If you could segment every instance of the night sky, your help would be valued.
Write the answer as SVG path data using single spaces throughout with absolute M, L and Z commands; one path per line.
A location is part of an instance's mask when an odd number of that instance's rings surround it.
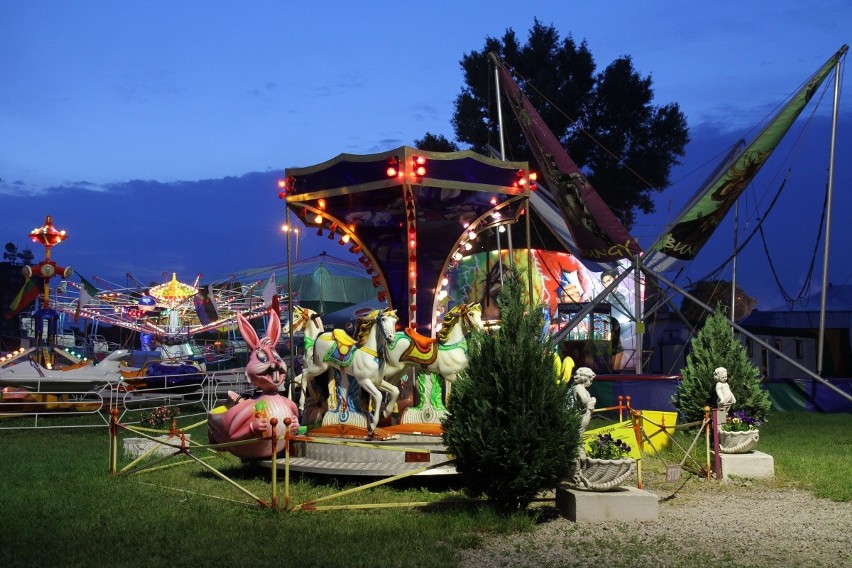
M 617 56 L 631 55 L 636 71 L 652 78 L 656 105 L 677 102 L 687 117 L 692 139 L 682 164 L 672 175 L 673 186 L 656 196 L 657 214 L 641 217 L 632 232 L 647 248 L 709 172 L 709 165 L 740 137 L 753 137 L 757 126 L 851 36 L 852 4 L 845 0 L 810 3 L 782 0 L 714 3 L 609 1 L 431 2 L 419 4 L 340 2 L 315 3 L 186 1 L 118 2 L 0 1 L 0 78 L 0 212 L 0 239 L 25 248 L 28 234 L 49 213 L 70 238 L 54 251 L 54 259 L 89 278 L 96 275 L 123 286 L 129 273 L 143 281 L 161 281 L 165 272 L 190 282 L 199 272 L 206 278 L 284 261 L 284 207 L 275 184 L 285 168 L 317 164 L 342 153 L 368 154 L 410 144 L 428 131 L 454 138 L 450 120 L 463 81 L 459 61 L 466 52 L 482 49 L 486 36 L 500 37 L 511 26 L 523 41 L 535 18 L 588 45 L 600 71 Z M 826 187 L 833 76 L 818 107 L 813 100 L 783 145 L 740 201 L 739 239 L 751 233 L 788 170 L 792 169 L 781 198 L 764 225 L 766 244 L 783 286 L 795 292 L 803 284 L 814 249 L 819 249 L 813 286 L 819 286 L 823 258 L 818 233 Z M 844 77 L 841 92 L 829 273 L 832 284 L 849 284 L 852 277 L 850 246 L 850 110 Z M 783 303 L 759 235 L 741 257 L 738 282 L 767 309 Z M 734 242 L 730 217 L 680 282 L 701 278 L 729 254 Z M 302 258 L 324 250 L 351 260 L 345 250 L 307 233 L 300 246 Z

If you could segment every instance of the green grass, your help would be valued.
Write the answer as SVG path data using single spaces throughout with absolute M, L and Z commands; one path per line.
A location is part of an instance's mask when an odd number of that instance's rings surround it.
M 114 477 L 108 474 L 108 440 L 106 427 L 83 429 L 0 430 L 0 567 L 60 564 L 64 566 L 196 566 L 201 564 L 267 566 L 365 566 L 448 567 L 456 565 L 458 550 L 477 547 L 485 536 L 530 530 L 537 522 L 531 514 L 503 518 L 479 504 L 458 505 L 463 496 L 447 479 L 418 479 L 353 494 L 327 504 L 413 502 L 428 501 L 434 505 L 424 508 L 280 512 L 249 506 L 252 501 L 194 463 L 129 477 Z M 849 435 L 852 418 L 849 414 L 774 413 L 762 429 L 759 449 L 774 456 L 778 485 L 803 487 L 832 500 L 852 501 L 852 440 Z M 264 500 L 270 497 L 269 470 L 249 467 L 228 455 L 212 458 L 212 462 Z M 290 491 L 293 503 L 326 495 L 353 484 L 352 480 L 294 476 Z M 204 427 L 192 432 L 195 439 L 207 439 Z M 40 423 L 47 426 L 64 420 L 57 417 Z M 646 468 L 655 468 L 653 459 L 645 458 Z M 279 501 L 284 503 L 283 485 L 279 491 Z M 198 419 L 181 419 L 185 425 Z
M 382 503 L 427 501 L 435 505 L 424 508 L 407 508 L 310 512 L 278 512 L 253 506 L 252 500 L 194 463 L 132 476 L 112 477 L 108 472 L 108 435 L 106 427 L 93 429 L 0 430 L 0 543 L 0 567 L 29 566 L 60 562 L 63 566 L 217 565 L 378 566 L 454 566 L 458 549 L 477 546 L 484 535 L 527 530 L 534 525 L 534 518 L 523 514 L 504 519 L 482 505 L 457 505 L 464 496 L 447 481 L 432 479 L 380 487 L 328 502 L 332 504 Z M 224 473 L 268 502 L 271 497 L 269 469 L 249 467 L 228 454 L 210 459 Z M 295 476 L 289 490 L 294 504 L 364 482 Z M 279 503 L 284 504 L 283 473 L 279 475 Z M 194 438 L 207 438 L 204 427 L 192 432 Z M 119 469 L 129 462 L 120 458 Z M 46 425 L 60 419 L 42 421 Z
M 852 502 L 852 414 L 822 414 L 803 412 L 774 412 L 762 427 L 758 449 L 773 456 L 778 482 L 806 488 L 818 497 L 844 502 Z
M 815 496 L 841 502 L 852 502 L 852 434 L 852 414 L 825 414 L 805 412 L 771 412 L 768 420 L 760 428 L 760 440 L 756 449 L 773 456 L 776 478 L 771 483 L 781 487 L 798 487 L 812 492 Z M 686 464 L 703 466 L 706 461 L 704 436 L 702 435 Z M 673 445 L 661 453 L 668 463 L 679 462 L 684 454 Z M 676 439 L 683 448 L 688 448 L 695 435 L 694 431 L 677 430 Z M 665 468 L 658 459 L 652 456 L 645 456 L 645 468 L 665 472 Z

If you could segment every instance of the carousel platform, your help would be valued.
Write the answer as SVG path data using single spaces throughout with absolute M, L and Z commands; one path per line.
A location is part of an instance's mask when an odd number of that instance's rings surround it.
M 344 476 L 389 477 L 424 469 L 412 475 L 425 476 L 456 475 L 454 464 L 439 465 L 449 459 L 439 431 L 432 425 L 414 425 L 408 424 L 377 429 L 372 439 L 367 440 L 367 430 L 360 428 L 323 427 L 311 430 L 306 435 L 292 441 L 289 466 L 291 472 Z M 276 460 L 276 467 L 282 472 L 286 466 L 283 455 Z M 272 467 L 272 460 L 263 460 L 261 466 Z

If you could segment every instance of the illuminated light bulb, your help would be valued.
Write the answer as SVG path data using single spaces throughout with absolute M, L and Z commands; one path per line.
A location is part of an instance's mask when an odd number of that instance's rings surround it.
M 445 287 L 448 285 L 448 278 L 446 277 L 444 277 L 441 282 L 441 285 Z
M 283 179 L 279 179 L 277 182 L 278 186 L 280 189 L 284 189 L 286 186 L 286 181 Z
M 494 219 L 499 221 L 502 217 L 501 213 L 499 212 L 495 212 L 492 216 Z
M 325 210 L 326 208 L 326 203 L 325 199 L 320 198 L 318 202 L 318 205 L 321 210 Z
M 474 246 L 470 243 L 468 242 L 464 244 L 464 247 L 466 251 L 470 251 L 473 247 Z
M 498 229 L 499 232 L 501 233 L 505 233 L 506 229 L 504 225 L 500 225 Z
M 321 214 L 317 214 L 314 219 L 314 220 L 317 224 L 321 224 L 323 222 L 323 218 Z
M 409 242 L 409 248 L 411 249 L 415 249 L 416 247 L 416 241 L 415 239 L 411 239 Z
M 461 260 L 462 259 L 462 255 L 461 253 L 457 251 L 452 256 L 453 259 L 457 261 Z
M 496 197 L 492 197 L 490 201 L 490 203 L 492 206 L 497 204 L 497 199 Z
M 349 242 L 351 238 L 350 235 L 346 234 L 344 234 L 341 238 L 340 240 L 341 244 L 345 244 Z
M 438 299 L 441 300 L 442 300 L 447 296 L 447 292 L 445 290 L 441 290 L 438 295 Z
M 475 240 L 477 237 L 477 233 L 474 231 L 470 231 L 468 234 L 468 238 L 471 240 Z

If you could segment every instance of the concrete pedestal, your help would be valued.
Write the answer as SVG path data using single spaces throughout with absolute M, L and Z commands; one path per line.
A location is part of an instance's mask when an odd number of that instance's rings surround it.
M 731 476 L 754 479 L 770 479 L 775 476 L 774 469 L 774 459 L 768 454 L 758 451 L 752 451 L 740 454 L 732 454 L 720 453 L 721 464 L 721 468 L 723 476 L 722 479 L 727 479 Z
M 575 489 L 563 483 L 556 488 L 556 505 L 562 515 L 568 519 L 575 522 L 641 521 L 658 521 L 658 499 L 656 495 L 633 487 L 621 487 L 616 490 L 603 492 L 586 491 Z

